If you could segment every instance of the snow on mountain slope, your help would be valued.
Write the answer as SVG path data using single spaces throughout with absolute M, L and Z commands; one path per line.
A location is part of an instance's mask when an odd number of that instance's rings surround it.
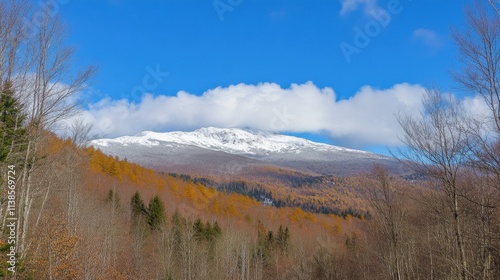
M 178 145 L 182 145 L 193 146 L 215 151 L 222 151 L 227 153 L 252 156 L 256 157 L 284 153 L 299 154 L 306 150 L 310 150 L 320 152 L 344 152 L 361 153 L 367 155 L 371 153 L 362 151 L 349 149 L 315 142 L 300 138 L 278 134 L 260 131 L 247 130 L 235 128 L 219 128 L 210 127 L 206 128 L 202 128 L 192 132 L 175 132 L 159 133 L 148 131 L 142 132 L 134 136 L 125 136 L 113 139 L 101 139 L 92 141 L 92 145 L 98 147 L 106 147 L 112 144 L 117 145 L 126 146 L 135 144 L 142 146 L 157 146 L 174 147 Z
M 124 158 L 147 167 L 166 172 L 189 172 L 210 174 L 225 173 L 237 166 L 238 171 L 259 166 L 273 166 L 311 174 L 340 175 L 354 175 L 370 170 L 374 164 L 379 164 L 397 172 L 400 168 L 398 162 L 392 158 L 363 151 L 355 150 L 314 142 L 301 138 L 260 131 L 231 128 L 217 128 L 209 127 L 190 132 L 175 132 L 159 133 L 148 131 L 142 132 L 134 136 L 125 136 L 112 139 L 100 139 L 92 141 L 91 145 L 110 155 Z

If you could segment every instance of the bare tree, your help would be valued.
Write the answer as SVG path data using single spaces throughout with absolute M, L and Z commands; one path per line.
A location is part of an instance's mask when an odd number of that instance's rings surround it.
M 72 142 L 74 144 L 78 147 L 83 147 L 87 145 L 90 140 L 95 139 L 102 137 L 102 135 L 94 132 L 94 128 L 92 124 L 86 122 L 82 116 L 78 116 L 70 121 L 70 124 L 64 127 L 67 129 L 68 135 Z
M 479 1 L 475 1 L 474 6 L 468 7 L 465 12 L 466 26 L 465 30 L 455 31 L 453 36 L 460 50 L 459 58 L 464 68 L 454 75 L 455 80 L 468 92 L 481 97 L 489 109 L 486 114 L 473 116 L 472 121 L 468 123 L 467 129 L 468 137 L 468 146 L 471 152 L 468 164 L 474 169 L 476 177 L 473 184 L 472 193 L 466 197 L 476 209 L 478 220 L 481 230 L 477 238 L 482 241 L 480 254 L 484 278 L 494 278 L 492 266 L 492 255 L 500 256 L 498 249 L 494 244 L 494 240 L 499 240 L 500 236 L 497 232 L 498 225 L 495 217 L 499 215 L 500 205 L 500 91 L 500 14 L 498 1 L 489 0 L 489 5 Z
M 458 268 L 458 279 L 468 279 L 468 266 L 464 241 L 462 214 L 460 199 L 462 193 L 458 181 L 460 173 L 464 167 L 468 157 L 469 150 L 467 144 L 467 136 L 464 127 L 466 120 L 461 105 L 451 95 L 443 96 L 439 91 L 431 90 L 426 93 L 423 101 L 424 109 L 420 117 L 404 116 L 399 116 L 398 121 L 403 130 L 401 139 L 407 148 L 400 151 L 404 158 L 408 159 L 414 170 L 429 177 L 438 183 L 439 191 L 445 194 L 444 203 L 449 210 L 455 245 L 458 254 L 457 258 Z
M 27 71 L 28 60 L 25 53 L 26 49 L 22 47 L 23 39 L 26 35 L 26 32 L 23 28 L 22 20 L 27 17 L 30 6 L 27 1 L 23 0 L 16 1 L 12 0 L 10 1 L 4 1 L 0 2 L 0 85 L 4 85 L 7 82 L 12 82 L 13 76 L 23 76 Z
M 405 212 L 402 206 L 403 202 L 399 196 L 393 184 L 389 174 L 382 166 L 376 165 L 371 173 L 375 177 L 376 183 L 371 185 L 366 191 L 366 194 L 371 207 L 374 211 L 374 218 L 380 229 L 383 240 L 388 243 L 388 252 L 384 250 L 382 258 L 386 261 L 386 266 L 392 279 L 403 279 L 403 262 L 402 251 L 403 233 L 402 229 Z
M 454 74 L 454 78 L 466 91 L 481 97 L 489 109 L 489 114 L 485 116 L 477 115 L 475 121 L 470 123 L 469 131 L 470 135 L 470 148 L 474 153 L 474 157 L 471 161 L 476 167 L 496 174 L 500 179 L 500 155 L 499 150 L 500 130 L 500 17 L 490 9 L 476 0 L 475 6 L 466 8 L 465 17 L 467 25 L 465 30 L 454 31 L 453 36 L 460 51 L 459 59 L 464 66 L 462 70 Z M 497 5 L 490 2 L 496 10 Z
M 500 4 L 498 3 L 496 3 L 492 0 L 488 0 L 490 4 L 498 15 L 500 15 L 500 11 L 498 7 L 496 6 Z
M 459 72 L 454 74 L 455 80 L 467 90 L 482 97 L 490 109 L 497 132 L 500 132 L 500 90 L 499 79 L 500 71 L 499 67 L 500 63 L 500 47 L 499 43 L 500 35 L 500 17 L 492 15 L 491 11 L 479 2 L 477 0 L 474 7 L 468 7 L 465 11 L 465 18 L 467 26 L 466 30 L 454 31 L 452 34 L 460 51 L 459 60 L 464 64 L 464 68 Z
M 4 100 L 6 91 L 15 91 L 12 79 L 14 74 L 19 74 L 22 70 L 26 71 L 26 67 L 21 67 L 27 65 L 27 61 L 26 56 L 22 55 L 21 39 L 24 35 L 24 31 L 21 27 L 21 19 L 25 16 L 28 5 L 25 1 L 2 1 L 0 4 L 0 100 Z M 15 155 L 15 162 L 12 160 L 13 148 L 22 139 L 17 139 L 10 134 L 8 138 L 6 133 L 13 133 L 7 130 L 4 124 L 0 120 L 0 140 L 3 144 L 11 146 L 5 158 L 10 160 L 6 164 L 10 165 L 17 164 L 18 161 L 22 161 L 22 152 Z M 3 215 L 4 205 L 4 199 L 0 200 L 0 220 L 5 220 L 6 216 Z M 20 116 L 16 116 L 16 122 L 14 132 L 21 128 L 22 123 L 18 122 Z M 0 162 L 0 170 L 1 174 L 5 174 L 5 165 Z M 4 194 L 6 188 L 1 188 L 0 193 L 1 197 L 4 198 Z M 0 183 L 2 183 L 4 178 L 0 177 Z M 18 101 L 18 98 L 14 98 Z
M 18 253 L 24 258 L 27 239 L 31 206 L 34 198 L 34 187 L 32 174 L 37 164 L 40 145 L 44 139 L 45 132 L 50 129 L 61 120 L 70 117 L 75 112 L 76 104 L 72 99 L 74 95 L 83 89 L 94 71 L 94 68 L 86 69 L 75 76 L 71 76 L 70 61 L 75 51 L 71 48 L 65 47 L 64 42 L 66 38 L 66 33 L 59 19 L 47 10 L 43 10 L 39 19 L 39 25 L 32 36 L 26 38 L 24 43 L 30 59 L 28 72 L 20 87 L 24 95 L 28 109 L 28 143 L 23 165 L 22 180 L 20 187 L 19 220 L 17 232 L 18 236 Z

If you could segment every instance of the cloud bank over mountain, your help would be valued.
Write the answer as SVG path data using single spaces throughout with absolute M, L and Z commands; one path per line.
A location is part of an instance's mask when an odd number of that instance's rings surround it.
M 250 128 L 267 131 L 297 133 L 326 133 L 334 142 L 352 147 L 365 147 L 371 145 L 381 145 L 394 146 L 399 144 L 398 135 L 400 131 L 394 115 L 401 113 L 414 115 L 419 113 L 422 108 L 421 99 L 426 89 L 422 86 L 402 83 L 387 89 L 377 89 L 370 86 L 364 86 L 358 92 L 348 99 L 339 99 L 332 88 L 319 88 L 311 82 L 301 84 L 292 84 L 288 89 L 274 83 L 260 83 L 256 85 L 240 84 L 211 89 L 198 96 L 181 90 L 174 96 L 145 94 L 139 103 L 135 103 L 124 99 L 118 100 L 104 99 L 88 107 L 84 114 L 86 120 L 94 124 L 96 129 L 109 137 L 132 135 L 145 130 L 149 130 L 162 132 L 176 130 L 187 131 L 209 126 Z M 468 102 L 475 107 L 470 110 L 478 110 L 477 102 Z

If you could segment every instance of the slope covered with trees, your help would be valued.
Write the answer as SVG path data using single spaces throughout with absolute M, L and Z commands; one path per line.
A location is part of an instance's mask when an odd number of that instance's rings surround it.
M 286 176 L 262 183 L 253 180 L 225 182 L 218 189 L 211 186 L 210 178 L 191 178 L 186 175 L 164 174 L 104 154 L 98 150 L 81 146 L 83 128 L 74 130 L 75 134 L 63 140 L 50 132 L 75 112 L 74 95 L 85 87 L 93 69 L 85 69 L 77 74 L 69 63 L 73 50 L 64 46 L 64 32 L 57 17 L 48 10 L 38 13 L 40 25 L 28 35 L 20 23 L 33 9 L 29 1 L 2 1 L 0 5 L 0 157 L 1 180 L 0 218 L 2 225 L 0 240 L 0 275 L 7 279 L 500 279 L 500 273 L 500 134 L 498 70 L 500 27 L 498 14 L 488 6 L 478 4 L 466 13 L 468 30 L 454 33 L 465 69 L 454 76 L 464 89 L 483 98 L 489 110 L 485 115 L 470 115 L 456 99 L 434 90 L 427 93 L 421 117 L 399 116 L 406 148 L 402 152 L 420 180 L 404 180 L 377 166 L 367 175 L 354 178 L 312 177 L 306 178 Z M 311 209 L 318 205 L 328 207 L 342 206 L 363 210 L 358 219 L 347 213 L 335 216 L 331 210 Z M 269 197 L 281 207 L 267 206 L 256 200 L 261 196 Z

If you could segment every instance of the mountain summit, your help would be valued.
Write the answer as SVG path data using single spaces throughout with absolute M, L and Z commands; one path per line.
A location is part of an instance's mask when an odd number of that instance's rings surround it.
M 91 145 L 110 155 L 122 157 L 134 162 L 162 171 L 177 172 L 194 171 L 198 173 L 204 171 L 215 172 L 220 171 L 221 166 L 230 162 L 239 166 L 239 170 L 249 166 L 270 165 L 302 172 L 317 174 L 340 175 L 351 175 L 364 171 L 375 163 L 392 168 L 397 165 L 394 159 L 364 151 L 356 150 L 310 141 L 302 138 L 255 130 L 234 128 L 220 128 L 208 127 L 189 132 L 172 132 L 160 133 L 149 131 L 145 131 L 132 136 L 125 136 L 112 139 L 100 139 L 91 141 Z
M 176 145 L 181 145 L 192 146 L 215 151 L 220 151 L 233 154 L 252 156 L 264 156 L 272 154 L 281 154 L 288 153 L 299 154 L 305 151 L 310 150 L 321 152 L 334 152 L 339 151 L 368 154 L 368 152 L 344 148 L 311 141 L 301 138 L 283 135 L 269 132 L 245 129 L 233 128 L 222 128 L 208 127 L 189 132 L 173 132 L 159 133 L 150 131 L 146 131 L 139 133 L 134 136 L 126 136 L 113 139 L 102 139 L 93 141 L 93 145 L 97 147 L 102 146 L 104 147 L 115 144 L 127 146 L 131 144 L 142 146 L 165 146 L 170 147 Z

